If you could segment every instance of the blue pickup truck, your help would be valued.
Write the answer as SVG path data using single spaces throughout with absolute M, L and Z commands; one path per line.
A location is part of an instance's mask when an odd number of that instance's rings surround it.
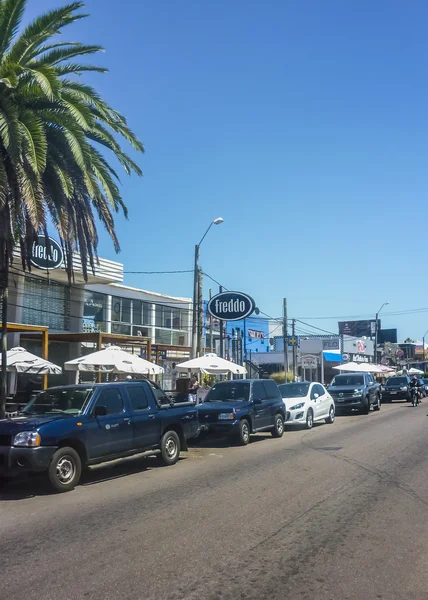
M 70 491 L 78 484 L 83 467 L 148 451 L 158 452 L 166 466 L 178 462 L 180 450 L 187 450 L 186 440 L 199 434 L 199 427 L 196 407 L 189 403 L 173 405 L 161 389 L 151 381 L 143 380 L 133 382 L 66 386 L 51 388 L 37 395 L 18 416 L 0 421 L 0 484 L 22 472 L 46 472 L 51 486 L 58 492 Z
M 285 406 L 278 387 L 274 381 L 269 379 L 264 380 L 260 379 L 255 380 L 245 379 L 227 381 L 218 383 L 213 386 L 202 403 L 198 408 L 200 427 L 201 431 L 211 431 L 232 436 L 239 440 L 242 445 L 248 445 L 251 433 L 270 431 L 274 437 L 282 437 L 284 430 L 284 422 L 286 418 Z

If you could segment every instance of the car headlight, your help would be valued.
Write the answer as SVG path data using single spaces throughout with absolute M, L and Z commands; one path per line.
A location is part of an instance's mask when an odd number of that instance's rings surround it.
M 407 391 L 408 387 L 407 389 L 407 386 L 404 386 L 400 387 L 400 390 L 403 391 Z
M 363 391 L 359 389 L 355 389 L 352 394 L 354 397 L 361 396 L 362 392 Z
M 300 402 L 302 403 L 299 403 L 289 408 L 291 409 L 288 410 L 297 410 L 303 408 L 305 406 L 305 402 Z
M 13 441 L 13 446 L 28 447 L 36 447 L 40 446 L 41 441 L 41 437 L 38 432 L 24 431 L 14 436 Z
M 234 420 L 235 418 L 235 417 L 234 413 L 221 413 L 218 415 L 218 419 L 221 420 Z

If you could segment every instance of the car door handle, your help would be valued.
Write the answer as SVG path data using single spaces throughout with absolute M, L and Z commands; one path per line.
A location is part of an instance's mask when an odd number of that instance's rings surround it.
M 149 417 L 149 419 L 154 419 L 155 417 L 155 415 L 154 414 L 150 414 Z
M 131 419 L 129 418 L 124 418 L 124 422 L 128 424 L 129 425 L 131 425 Z

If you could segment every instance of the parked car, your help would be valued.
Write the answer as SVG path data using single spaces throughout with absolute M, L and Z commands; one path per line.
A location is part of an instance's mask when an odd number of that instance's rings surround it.
M 335 419 L 335 405 L 330 393 L 326 390 L 322 384 L 315 382 L 300 382 L 298 383 L 292 383 L 282 384 L 278 386 L 284 401 L 287 405 L 287 424 L 294 425 L 304 425 L 307 429 L 311 429 L 314 422 L 324 421 L 327 423 L 333 423 Z
M 371 405 L 376 412 L 381 409 L 381 394 L 380 385 L 374 381 L 373 376 L 369 373 L 347 373 L 336 375 L 328 389 L 335 402 L 336 414 L 340 414 L 351 410 L 356 409 L 365 414 L 369 414 Z
M 51 388 L 37 395 L 24 409 L 17 418 L 0 420 L 0 478 L 12 477 L 22 472 L 46 472 L 50 483 L 56 491 L 63 492 L 71 490 L 78 484 L 83 467 L 147 451 L 159 453 L 163 462 L 168 466 L 178 462 L 180 450 L 187 450 L 186 440 L 198 434 L 197 408 L 190 404 L 172 405 L 162 390 L 151 381 L 134 382 L 67 386 Z
M 236 437 L 244 446 L 250 442 L 250 435 L 257 432 L 270 431 L 274 437 L 280 438 L 284 432 L 285 409 L 277 384 L 273 380 L 251 379 L 233 380 L 216 383 L 208 393 L 203 403 L 198 406 L 199 421 L 201 430 L 210 431 Z
M 384 401 L 391 402 L 394 400 L 404 400 L 411 402 L 410 383 L 410 378 L 407 376 L 393 376 L 388 378 L 383 388 L 382 394 L 382 398 Z

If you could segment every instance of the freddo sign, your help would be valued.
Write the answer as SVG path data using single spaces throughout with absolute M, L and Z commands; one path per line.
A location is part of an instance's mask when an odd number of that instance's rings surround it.
M 255 309 L 255 301 L 249 296 L 240 292 L 222 292 L 211 299 L 208 304 L 208 312 L 214 317 L 226 321 L 232 321 L 244 319 L 251 314 Z
M 63 262 L 63 252 L 61 246 L 53 239 L 49 237 L 49 250 L 46 243 L 46 239 L 44 235 L 39 235 L 36 242 L 34 242 L 32 247 L 31 262 L 37 268 L 45 270 L 59 268 Z

